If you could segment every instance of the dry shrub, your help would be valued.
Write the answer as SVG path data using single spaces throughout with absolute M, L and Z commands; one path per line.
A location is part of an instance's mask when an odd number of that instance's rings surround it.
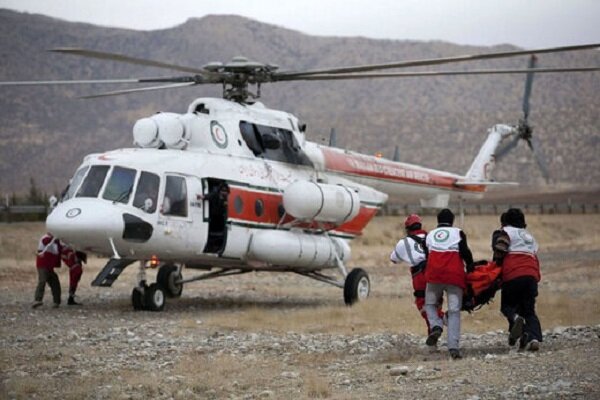
M 312 371 L 305 374 L 304 381 L 304 389 L 307 397 L 312 398 L 329 398 L 331 395 L 331 389 L 328 380 Z

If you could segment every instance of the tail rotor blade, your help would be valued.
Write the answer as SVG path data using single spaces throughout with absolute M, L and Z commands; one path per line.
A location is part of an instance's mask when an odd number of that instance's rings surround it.
M 541 149 L 540 141 L 534 136 L 531 140 L 531 146 L 534 157 L 539 168 L 546 182 L 549 182 L 550 178 L 548 167 L 545 156 Z
M 523 100 L 523 104 L 522 108 L 525 122 L 527 122 L 528 117 L 530 108 L 529 105 L 529 100 L 532 88 L 534 73 L 529 71 L 526 76 L 526 79 Z M 531 55 L 528 65 L 528 69 L 532 69 L 536 67 L 537 56 Z
M 515 135 L 513 139 L 507 144 L 496 152 L 495 158 L 497 162 L 498 161 L 502 158 L 517 145 L 520 138 L 520 136 L 519 135 Z

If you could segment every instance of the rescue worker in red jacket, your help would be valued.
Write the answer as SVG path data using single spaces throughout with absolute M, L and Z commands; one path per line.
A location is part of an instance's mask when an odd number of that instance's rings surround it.
M 395 264 L 401 262 L 405 262 L 410 266 L 410 270 L 412 277 L 413 292 L 415 300 L 415 305 L 424 319 L 427 325 L 427 334 L 430 334 L 430 327 L 426 312 L 424 307 L 425 303 L 425 291 L 426 285 L 425 274 L 426 256 L 424 248 L 425 239 L 427 232 L 422 229 L 422 220 L 420 216 L 416 214 L 411 214 L 406 219 L 404 224 L 407 235 L 406 237 L 398 241 L 394 249 L 390 255 L 390 261 Z M 443 318 L 442 301 L 438 303 L 438 315 Z
M 69 267 L 69 295 L 67 303 L 69 305 L 82 305 L 74 299 L 77 287 L 82 275 L 82 264 L 85 260 L 85 253 L 80 252 L 67 245 L 63 245 L 61 256 L 62 261 Z
M 538 283 L 541 278 L 539 260 L 537 256 L 538 245 L 535 239 L 526 229 L 525 216 L 519 208 L 511 208 L 504 215 L 504 225 L 500 232 L 496 231 L 492 234 L 494 251 L 498 253 L 502 268 L 501 311 L 508 321 L 509 325 L 509 345 L 513 347 L 519 339 L 519 348 L 531 351 L 537 351 L 542 340 L 542 333 L 540 323 L 535 311 L 535 300 L 538 294 Z M 503 251 L 506 247 L 505 240 L 508 240 L 508 249 Z
M 436 346 L 439 338 L 443 331 L 443 321 L 437 313 L 438 304 L 445 291 L 448 299 L 447 315 L 448 335 L 448 347 L 451 358 L 456 359 L 462 358 L 459 348 L 460 334 L 460 315 L 462 304 L 463 291 L 466 285 L 465 265 L 468 271 L 473 270 L 473 256 L 468 246 L 466 236 L 462 230 L 452 226 L 454 221 L 454 215 L 450 209 L 442 209 L 437 216 L 438 227 L 427 234 L 426 245 L 428 255 L 425 275 L 427 283 L 425 297 L 425 306 L 432 332 L 428 336 L 426 342 L 427 346 Z
M 42 306 L 46 283 L 51 288 L 54 304 L 54 308 L 58 308 L 61 302 L 61 288 L 59 278 L 53 269 L 61 267 L 61 253 L 63 245 L 58 238 L 55 238 L 51 233 L 47 233 L 39 239 L 36 261 L 36 267 L 38 274 L 38 283 L 35 292 L 34 302 L 31 307 L 36 308 Z

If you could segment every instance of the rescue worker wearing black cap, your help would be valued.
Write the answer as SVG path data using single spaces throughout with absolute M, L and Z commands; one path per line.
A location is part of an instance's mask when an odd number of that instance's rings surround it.
M 462 304 L 463 291 L 466 287 L 465 265 L 469 272 L 473 267 L 473 257 L 467 243 L 466 235 L 461 229 L 453 227 L 454 215 L 450 209 L 442 209 L 437 216 L 438 227 L 427 234 L 426 245 L 428 256 L 426 270 L 426 278 L 427 284 L 425 296 L 425 307 L 431 328 L 431 332 L 428 336 L 426 342 L 427 346 L 436 346 L 439 338 L 443 331 L 443 321 L 437 313 L 437 305 L 445 291 L 448 299 L 447 315 L 448 335 L 448 345 L 449 353 L 452 359 L 458 359 L 462 358 L 459 348 L 461 324 L 460 315 Z
M 425 239 L 427 232 L 422 229 L 422 220 L 420 216 L 416 214 L 411 214 L 405 220 L 404 224 L 407 236 L 397 242 L 396 246 L 390 255 L 390 260 L 393 264 L 404 262 L 409 265 L 412 278 L 413 292 L 416 306 L 426 323 L 427 327 L 427 334 L 430 334 L 430 327 L 425 308 L 425 291 L 426 285 L 425 274 L 426 256 L 424 248 Z M 443 298 L 438 305 L 438 315 L 443 318 L 442 303 Z
M 535 311 L 535 299 L 538 294 L 538 283 L 541 278 L 539 260 L 537 256 L 538 245 L 535 239 L 526 229 L 525 216 L 519 208 L 510 208 L 503 216 L 503 235 L 496 231 L 492 236 L 494 252 L 499 254 L 499 260 L 502 266 L 501 311 L 508 321 L 509 325 L 509 345 L 513 347 L 519 339 L 519 348 L 531 351 L 537 351 L 542 340 L 542 333 L 540 323 Z M 508 238 L 508 247 L 502 242 L 503 238 Z

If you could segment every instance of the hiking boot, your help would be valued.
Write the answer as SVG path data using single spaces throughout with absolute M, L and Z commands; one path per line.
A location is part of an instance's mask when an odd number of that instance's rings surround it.
M 529 337 L 528 333 L 524 332 L 519 341 L 519 347 L 518 351 L 524 351 L 526 346 L 530 341 L 529 342 Z
M 457 349 L 449 349 L 449 353 L 451 358 L 455 360 L 460 359 L 462 359 L 462 356 L 459 350 Z
M 69 296 L 67 303 L 69 305 L 75 305 L 79 306 L 83 304 L 78 302 L 77 302 L 74 297 L 75 296 Z
M 519 338 L 523 335 L 523 330 L 525 323 L 525 319 L 522 317 L 516 314 L 512 328 L 510 329 L 509 338 L 509 346 L 514 346 Z
M 431 346 L 436 346 L 438 340 L 442 334 L 443 330 L 442 328 L 438 326 L 434 326 L 431 330 L 431 332 L 428 336 L 426 340 L 426 345 Z
M 35 301 L 33 302 L 31 307 L 34 308 L 34 309 L 39 307 L 43 305 L 43 302 L 41 301 Z
M 539 344 L 538 340 L 534 339 L 532 340 L 526 344 L 524 349 L 527 351 L 529 351 L 534 352 L 539 350 Z

